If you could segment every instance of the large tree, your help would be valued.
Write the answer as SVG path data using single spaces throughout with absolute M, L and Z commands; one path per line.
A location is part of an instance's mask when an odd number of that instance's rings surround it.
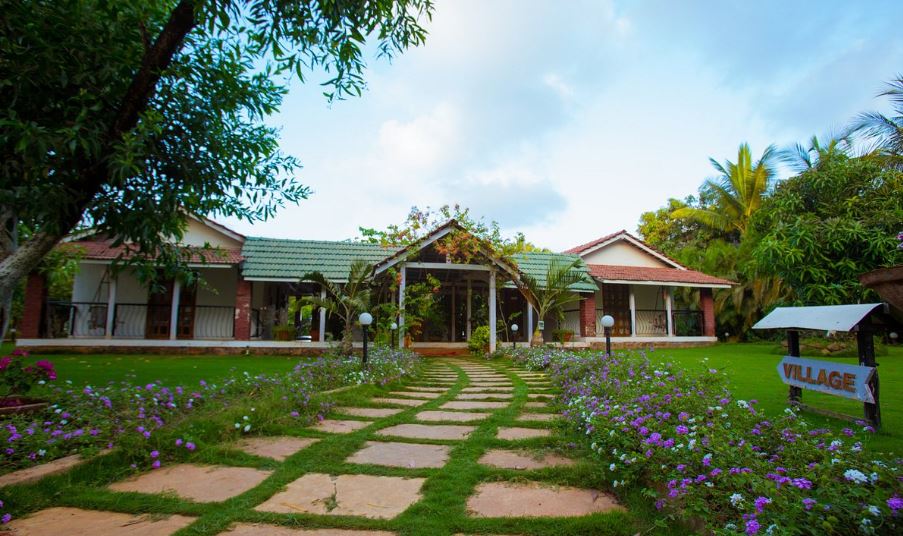
M 239 1 L 221 0 L 0 0 L 0 148 L 3 164 L 0 170 L 0 302 L 5 331 L 14 286 L 66 235 L 82 225 L 133 248 L 132 263 L 179 265 L 187 253 L 167 243 L 182 236 L 188 213 L 258 220 L 270 217 L 279 206 L 301 200 L 310 192 L 293 178 L 299 162 L 279 150 L 276 130 L 263 124 L 263 119 L 278 109 L 290 78 L 325 72 L 325 93 L 330 100 L 359 94 L 364 86 L 362 49 L 369 38 L 375 39 L 379 53 L 386 56 L 421 43 L 426 35 L 420 20 L 432 14 L 431 0 Z M 21 225 L 30 229 L 24 241 Z
M 872 144 L 879 159 L 886 165 L 893 168 L 903 170 L 903 73 L 887 84 L 887 88 L 878 95 L 890 98 L 893 111 L 892 115 L 888 116 L 878 112 L 867 112 L 860 114 L 851 127 L 852 132 L 861 136 Z

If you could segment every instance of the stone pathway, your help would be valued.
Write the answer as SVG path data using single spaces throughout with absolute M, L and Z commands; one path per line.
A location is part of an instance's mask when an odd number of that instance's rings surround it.
M 579 463 L 549 448 L 557 444 L 552 431 L 558 416 L 550 411 L 554 395 L 544 374 L 523 371 L 475 359 L 429 359 L 422 376 L 366 400 L 343 392 L 329 417 L 297 432 L 299 436 L 247 437 L 205 460 L 216 460 L 216 465 L 176 464 L 109 484 L 106 490 L 151 495 L 209 505 L 214 509 L 199 510 L 174 506 L 162 510 L 169 514 L 127 514 L 75 508 L 48 508 L 11 522 L 12 534 L 44 534 L 164 536 L 189 526 L 193 534 L 232 536 L 390 536 L 423 516 L 426 523 L 435 516 L 464 516 L 469 533 L 517 534 L 517 530 L 492 528 L 473 530 L 485 518 L 574 518 L 608 512 L 621 516 L 624 509 L 607 492 L 545 482 L 580 482 Z M 479 468 L 479 482 L 464 485 L 455 499 L 444 495 L 431 499 L 431 493 L 448 493 L 459 474 Z M 245 505 L 225 512 L 227 521 L 208 529 L 204 519 L 219 519 L 219 505 Z M 259 467 L 229 460 L 236 450 L 261 460 Z M 392 525 L 407 515 L 406 525 Z

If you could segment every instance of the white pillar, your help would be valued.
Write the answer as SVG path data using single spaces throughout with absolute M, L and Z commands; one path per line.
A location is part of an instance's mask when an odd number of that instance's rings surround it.
M 674 336 L 673 320 L 672 311 L 673 306 L 672 303 L 672 289 L 668 288 L 665 292 L 665 301 L 667 320 L 667 336 Z
M 532 337 L 534 329 L 533 326 L 533 309 L 532 305 L 528 302 L 527 305 L 527 342 L 529 345 L 532 341 Z
M 117 289 L 117 277 L 114 276 L 110 276 L 108 288 L 108 294 L 105 331 L 105 338 L 112 338 L 114 329 L 115 317 L 115 309 Z
M 404 307 L 406 283 L 406 264 L 401 264 L 399 294 L 399 307 L 398 330 L 399 341 L 398 342 L 400 348 L 404 347 L 404 340 L 405 336 L 404 327 Z
M 635 337 L 637 335 L 636 326 L 636 311 L 635 296 L 634 291 L 632 285 L 629 288 L 629 303 L 631 323 L 631 336 Z
M 178 323 L 181 288 L 181 282 L 177 277 L 173 284 L 171 306 L 170 329 L 170 340 L 176 340 L 178 335 Z
M 325 342 L 326 320 L 327 313 L 326 309 L 321 307 L 319 310 L 319 328 L 318 339 L 320 343 Z M 321 300 L 326 300 L 326 290 L 321 288 L 320 295 Z
M 472 321 L 471 317 L 472 311 L 472 284 L 471 279 L 467 279 L 467 290 L 466 319 L 466 337 L 469 342 L 471 337 L 472 325 Z
M 451 333 L 450 342 L 456 342 L 456 286 L 453 284 L 451 287 Z
M 489 298 L 488 302 L 489 312 L 489 333 L 490 338 L 489 340 L 490 352 L 494 352 L 496 349 L 496 275 L 495 270 L 491 270 L 489 278 Z

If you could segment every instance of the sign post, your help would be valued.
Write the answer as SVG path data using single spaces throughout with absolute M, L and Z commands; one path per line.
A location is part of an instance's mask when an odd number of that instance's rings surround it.
M 860 325 L 860 329 L 857 333 L 857 341 L 859 364 L 862 366 L 875 368 L 876 372 L 873 374 L 868 386 L 873 396 L 873 401 L 864 403 L 864 418 L 877 428 L 880 424 L 879 387 L 879 381 L 877 371 L 877 365 L 875 357 L 874 334 L 871 328 L 871 324 L 868 319 Z
M 797 330 L 788 330 L 787 332 L 788 352 L 790 356 L 800 358 L 799 333 Z M 801 404 L 802 392 L 802 388 L 791 385 L 789 389 L 789 403 L 795 406 Z

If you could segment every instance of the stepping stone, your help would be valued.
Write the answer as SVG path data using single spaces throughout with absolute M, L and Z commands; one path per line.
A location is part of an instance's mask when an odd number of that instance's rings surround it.
M 0 488 L 11 485 L 29 483 L 40 480 L 45 477 L 62 473 L 85 462 L 85 458 L 78 454 L 74 454 L 35 466 L 5 474 L 0 477 Z
M 541 399 L 546 400 L 554 398 L 554 395 L 550 394 L 538 393 L 532 393 L 527 395 L 529 399 Z
M 473 426 L 453 425 L 435 425 L 413 424 L 401 424 L 379 430 L 377 433 L 384 436 L 393 436 L 420 439 L 451 440 L 459 440 L 464 439 L 477 428 Z
M 375 403 L 382 404 L 397 405 L 413 407 L 419 406 L 424 404 L 428 401 L 424 400 L 409 399 L 387 398 L 374 398 L 369 401 Z
M 513 393 L 462 393 L 457 395 L 457 400 L 474 400 L 497 399 L 513 399 Z
M 303 438 L 287 436 L 281 436 L 277 437 L 260 437 L 246 438 L 240 441 L 236 446 L 237 449 L 252 455 L 270 458 L 279 461 L 283 461 L 288 457 L 320 440 L 313 438 Z
M 467 393 L 470 392 L 512 392 L 514 388 L 510 386 L 500 386 L 498 387 L 467 387 L 462 389 L 461 392 Z
M 348 463 L 381 465 L 393 467 L 416 468 L 439 468 L 445 465 L 449 457 L 450 447 L 443 445 L 429 445 L 394 442 L 383 442 L 367 441 L 365 447 L 346 459 Z
M 560 486 L 554 486 L 537 483 L 488 482 L 479 484 L 467 502 L 468 509 L 477 517 L 568 517 L 583 516 L 598 512 L 621 511 L 625 510 L 610 495 L 594 490 Z
M 506 407 L 510 404 L 507 402 L 498 402 L 486 401 L 482 402 L 478 401 L 449 401 L 439 407 L 442 409 L 466 410 L 475 409 L 479 410 L 490 409 L 497 409 Z
M 545 402 L 526 402 L 523 407 L 525 408 L 534 409 L 547 409 L 549 405 Z
M 491 383 L 483 382 L 473 382 L 468 386 L 473 387 L 487 388 L 506 387 L 513 387 L 512 382 L 495 382 Z
M 332 410 L 337 413 L 361 417 L 378 418 L 383 418 L 391 416 L 406 410 L 401 409 L 385 408 L 369 408 L 347 407 L 337 407 Z
M 498 439 L 507 440 L 519 440 L 536 438 L 541 437 L 547 437 L 551 435 L 551 431 L 546 429 L 541 429 L 517 427 L 499 427 L 497 435 Z
M 370 421 L 348 420 L 325 419 L 310 428 L 312 430 L 329 433 L 338 434 L 347 434 L 366 427 L 372 424 Z
M 220 502 L 245 492 L 255 487 L 272 474 L 273 472 L 244 467 L 214 466 L 202 466 L 190 464 L 177 464 L 148 472 L 110 485 L 109 489 L 113 491 L 152 494 L 171 492 L 182 498 L 200 502 Z
M 443 393 L 423 392 L 390 392 L 389 395 L 393 397 L 406 397 L 422 399 L 435 399 L 443 396 Z
M 550 467 L 569 466 L 575 463 L 573 460 L 551 453 L 534 453 L 500 449 L 493 449 L 485 453 L 479 460 L 480 464 L 494 467 L 507 469 L 528 470 L 541 469 Z
M 518 420 L 526 422 L 547 422 L 555 420 L 558 416 L 557 414 L 549 413 L 524 413 L 519 416 Z
M 468 412 L 442 411 L 423 411 L 415 415 L 415 420 L 426 421 L 444 421 L 467 422 L 481 420 L 487 418 L 492 414 L 488 413 Z
M 34 536 L 100 536 L 167 536 L 191 524 L 196 518 L 177 515 L 137 515 L 63 507 L 52 507 L 34 513 L 20 519 L 15 519 L 3 528 L 11 530 L 11 534 Z
M 420 499 L 420 491 L 426 479 L 363 475 L 342 475 L 334 476 L 316 473 L 310 473 L 288 484 L 286 488 L 255 508 L 257 511 L 294 514 L 301 513 L 341 516 L 360 516 L 369 518 L 388 519 L 394 518 Z
M 365 531 L 342 529 L 299 529 L 273 525 L 244 523 L 240 523 L 235 525 L 228 530 L 219 534 L 219 536 L 393 536 L 394 533 L 383 531 Z
M 431 387 L 411 386 L 407 386 L 406 389 L 410 391 L 431 392 L 446 392 L 448 389 L 441 387 Z

